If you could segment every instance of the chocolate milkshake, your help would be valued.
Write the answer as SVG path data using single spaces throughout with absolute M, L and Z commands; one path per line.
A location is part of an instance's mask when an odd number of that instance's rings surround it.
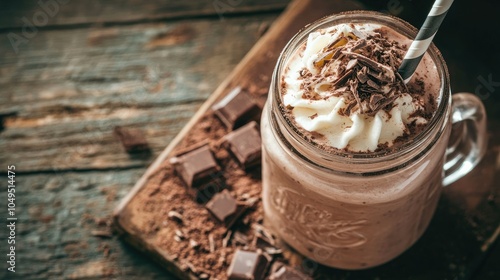
M 446 124 L 449 114 L 448 100 L 449 94 L 446 66 L 434 46 L 423 59 L 411 81 L 406 85 L 396 71 L 411 41 L 405 32 L 412 33 L 416 31 L 404 23 L 390 18 L 379 20 L 379 14 L 342 15 L 339 20 L 324 20 L 298 34 L 286 48 L 274 73 L 269 99 L 262 116 L 263 166 L 263 198 L 266 221 L 287 243 L 306 256 L 325 265 L 349 269 L 368 268 L 389 261 L 409 248 L 422 234 L 428 225 L 436 207 L 442 185 L 444 157 L 451 126 Z

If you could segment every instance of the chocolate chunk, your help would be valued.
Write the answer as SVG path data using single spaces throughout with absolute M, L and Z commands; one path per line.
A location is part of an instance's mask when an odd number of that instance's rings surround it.
M 213 197 L 205 206 L 219 221 L 225 224 L 226 228 L 230 228 L 243 213 L 246 209 L 245 205 L 240 205 L 236 200 L 227 190 L 223 190 L 222 192 L 215 195 Z
M 228 149 L 236 158 L 240 165 L 244 168 L 249 168 L 261 163 L 261 139 L 259 130 L 256 122 L 252 122 L 230 133 L 224 137 L 225 145 Z
M 228 129 L 233 129 L 245 124 L 252 119 L 257 119 L 260 111 L 260 109 L 256 104 L 250 97 L 247 92 L 243 90 L 239 87 L 238 87 L 233 90 L 224 98 L 219 102 L 212 107 L 215 114 L 224 124 Z
M 203 146 L 190 150 L 183 154 L 177 156 L 170 159 L 170 163 L 173 165 L 177 175 L 181 177 L 186 187 L 189 194 L 194 197 L 197 202 L 204 203 L 208 201 L 213 195 L 223 189 L 224 189 L 224 185 L 222 181 L 222 177 L 220 173 L 220 169 L 208 145 L 203 145 Z
M 280 263 L 275 263 L 277 264 L 273 265 L 273 270 L 268 278 L 270 280 L 311 280 L 313 279 L 309 276 L 287 265 Z
M 135 128 L 126 128 L 118 126 L 114 128 L 114 133 L 119 139 L 126 152 L 130 152 L 128 153 L 139 151 L 149 150 L 148 144 L 144 136 L 144 132 L 139 129 Z
M 230 280 L 260 280 L 264 279 L 265 275 L 269 262 L 267 258 L 259 252 L 245 251 L 238 249 L 235 253 L 233 257 L 232 261 L 227 273 Z

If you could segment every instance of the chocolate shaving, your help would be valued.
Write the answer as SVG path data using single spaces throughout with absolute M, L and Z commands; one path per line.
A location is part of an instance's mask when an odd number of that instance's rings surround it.
M 223 248 L 226 248 L 228 245 L 232 235 L 232 231 L 230 230 L 229 230 L 224 238 L 223 237 L 222 244 Z
M 315 65 L 319 72 L 313 74 L 307 70 L 308 74 L 301 85 L 303 98 L 314 100 L 326 99 L 332 96 L 343 97 L 347 106 L 339 110 L 340 114 L 348 116 L 355 112 L 374 116 L 381 109 L 386 111 L 392 109 L 391 105 L 402 93 L 410 93 L 401 76 L 397 72 L 397 66 L 404 56 L 404 49 L 396 42 L 389 41 L 380 34 L 365 36 L 359 32 L 337 38 L 330 43 L 318 55 L 319 59 Z M 319 95 L 315 90 L 319 86 L 328 94 Z M 311 119 L 317 116 L 312 114 Z
M 354 107 L 356 106 L 357 102 L 354 100 L 352 100 L 347 106 L 343 112 L 343 114 L 347 116 L 351 115 L 351 111 L 352 112 Z
M 366 83 L 367 85 L 375 89 L 380 89 L 380 88 L 373 80 L 369 79 L 368 79 Z
M 356 59 L 352 59 L 354 60 L 350 60 L 347 65 L 346 68 L 346 70 L 350 70 L 353 69 L 357 64 L 358 66 L 358 60 Z
M 386 99 L 383 95 L 379 94 L 374 94 L 370 96 L 370 101 L 369 105 L 373 112 L 374 111 L 378 108 L 378 105 Z
M 342 51 L 341 53 L 340 49 L 336 49 L 332 57 L 332 60 L 337 59 L 342 55 Z
M 356 80 L 351 80 L 350 83 L 349 82 L 351 92 L 355 99 L 358 104 L 362 103 L 361 102 L 361 101 L 358 90 L 357 91 L 358 83 L 357 84 Z M 363 111 L 361 108 L 361 113 L 363 113 Z
M 364 84 L 365 83 L 366 83 L 369 78 L 366 74 L 367 67 L 363 67 L 360 72 L 359 70 L 356 75 L 359 81 Z
M 372 70 L 368 70 L 367 74 L 381 82 L 385 82 L 387 83 L 392 82 L 392 80 L 382 74 L 382 72 L 376 72 Z
M 360 39 L 351 49 L 351 51 L 354 51 L 364 47 L 368 44 L 367 43 L 365 39 Z
M 211 253 L 215 252 L 215 243 L 214 238 L 212 234 L 209 234 L 208 237 L 209 245 L 209 249 Z
M 248 236 L 238 231 L 237 231 L 233 233 L 233 238 L 232 238 L 235 244 L 244 246 L 248 244 L 249 243 Z
M 352 70 L 347 71 L 343 76 L 342 76 L 335 81 L 333 82 L 332 86 L 336 86 L 342 83 L 343 83 L 348 80 L 348 79 L 352 74 L 354 71 Z
M 378 72 L 380 72 L 384 71 L 384 67 L 379 63 L 376 62 L 376 61 L 369 59 L 369 58 L 357 53 L 349 52 L 345 51 L 347 52 L 341 52 L 344 54 L 350 57 L 356 58 L 361 64 L 365 65 L 374 70 Z

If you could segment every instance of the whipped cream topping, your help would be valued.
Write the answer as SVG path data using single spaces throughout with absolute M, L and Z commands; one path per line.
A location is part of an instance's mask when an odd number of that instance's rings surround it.
M 397 72 L 397 67 L 406 51 L 395 41 L 390 41 L 377 32 L 382 26 L 370 24 L 350 25 L 337 26 L 309 34 L 305 48 L 291 59 L 284 77 L 284 86 L 283 103 L 291 112 L 296 123 L 305 130 L 323 135 L 330 146 L 354 152 L 367 152 L 374 151 L 381 145 L 392 146 L 397 138 L 409 133 L 409 125 L 425 125 L 428 120 L 423 117 L 424 105 L 421 100 L 413 97 Z

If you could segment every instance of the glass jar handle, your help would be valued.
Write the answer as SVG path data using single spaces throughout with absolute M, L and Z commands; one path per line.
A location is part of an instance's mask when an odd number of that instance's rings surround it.
M 443 186 L 447 186 L 461 178 L 471 171 L 479 162 L 485 153 L 487 148 L 486 121 L 486 113 L 483 105 L 480 99 L 471 93 L 457 93 L 452 96 L 452 121 L 453 125 L 451 135 L 446 152 L 446 161 L 444 167 L 444 173 Z

